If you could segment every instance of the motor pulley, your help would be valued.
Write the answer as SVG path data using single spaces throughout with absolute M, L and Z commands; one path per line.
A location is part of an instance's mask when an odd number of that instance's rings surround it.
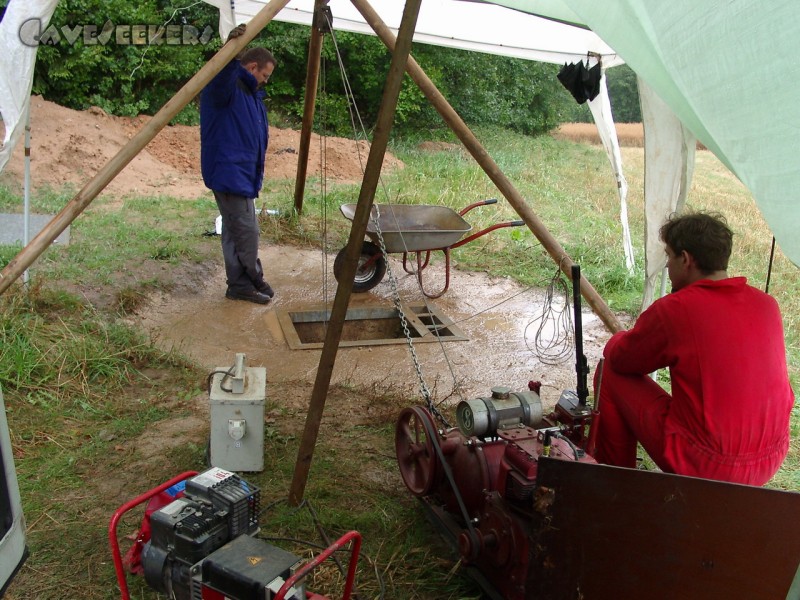
M 438 426 L 428 409 L 420 406 L 406 408 L 399 414 L 395 434 L 395 445 L 401 477 L 409 490 L 429 507 L 434 518 L 440 520 L 447 531 L 455 533 L 455 543 L 464 563 L 476 567 L 496 595 L 509 600 L 525 600 L 531 596 L 535 545 L 533 541 L 541 527 L 547 528 L 538 507 L 548 505 L 550 492 L 537 486 L 540 458 L 595 463 L 594 459 L 579 447 L 590 415 L 573 415 L 566 423 L 561 419 L 563 410 L 544 415 L 540 396 L 535 391 L 513 392 L 507 387 L 498 386 L 491 389 L 491 396 L 462 401 L 456 407 L 457 427 L 445 428 Z

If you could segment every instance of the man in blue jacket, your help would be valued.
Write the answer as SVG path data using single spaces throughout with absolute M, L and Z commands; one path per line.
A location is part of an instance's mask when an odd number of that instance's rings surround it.
M 260 88 L 268 80 L 276 65 L 275 57 L 267 49 L 256 47 L 246 51 L 223 68 L 202 91 L 200 104 L 201 170 L 205 185 L 213 191 L 222 219 L 221 242 L 227 278 L 226 298 L 268 304 L 275 293 L 265 280 L 261 263 L 258 257 L 259 227 L 255 210 L 255 200 L 262 187 L 268 139 L 268 117 L 263 101 L 264 93 Z M 243 34 L 244 26 L 240 24 L 228 39 Z

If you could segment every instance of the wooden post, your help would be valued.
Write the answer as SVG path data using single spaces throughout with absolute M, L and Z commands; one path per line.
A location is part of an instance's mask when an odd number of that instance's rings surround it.
M 389 137 L 396 110 L 397 102 L 411 45 L 421 0 L 407 0 L 385 85 L 376 125 L 346 251 L 345 262 L 335 297 L 309 406 L 288 500 L 294 507 L 302 501 L 331 378 L 358 261 L 367 227 Z
M 280 10 L 288 4 L 289 0 L 272 0 L 251 19 L 244 35 L 237 37 L 226 43 L 212 59 L 198 71 L 116 155 L 112 157 L 60 212 L 12 259 L 0 273 L 0 295 L 4 292 L 52 243 L 66 228 L 124 168 L 203 88 L 229 62 L 265 27 Z
M 460 117 L 413 58 L 409 56 L 406 68 L 407 72 L 475 159 L 523 220 L 561 270 L 570 278 L 573 261 L 501 170 Z M 623 330 L 623 326 L 593 287 L 582 274 L 581 279 L 581 291 L 583 296 L 594 311 L 612 333 Z M 396 44 L 393 34 L 366 0 L 350 0 L 391 52 Z
M 315 108 L 320 67 L 323 35 L 318 29 L 324 24 L 319 21 L 322 17 L 321 10 L 327 6 L 329 0 L 316 0 L 314 16 L 312 20 L 307 62 L 306 86 L 299 152 L 294 198 L 294 205 L 295 211 L 299 216 L 302 212 L 305 184 Z

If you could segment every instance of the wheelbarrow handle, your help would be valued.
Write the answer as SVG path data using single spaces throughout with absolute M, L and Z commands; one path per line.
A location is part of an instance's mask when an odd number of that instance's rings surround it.
M 501 228 L 514 227 L 525 225 L 525 222 L 521 220 L 511 221 L 495 224 L 479 231 L 467 237 L 462 239 L 449 247 L 451 249 L 459 247 L 474 240 L 475 239 Z
M 462 216 L 474 208 L 481 206 L 496 204 L 499 201 L 495 198 L 492 198 L 480 201 L 471 204 L 466 207 L 459 212 L 459 215 Z

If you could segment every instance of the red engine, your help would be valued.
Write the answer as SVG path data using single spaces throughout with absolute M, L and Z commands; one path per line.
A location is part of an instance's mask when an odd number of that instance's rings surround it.
M 540 396 L 534 391 L 512 393 L 506 388 L 493 388 L 491 397 L 461 402 L 457 408 L 458 428 L 438 428 L 428 409 L 421 407 L 406 408 L 400 415 L 396 428 L 396 452 L 402 478 L 411 492 L 422 500 L 435 519 L 455 543 L 464 563 L 475 567 L 489 584 L 487 592 L 499 598 L 525 599 L 531 577 L 536 534 L 541 528 L 546 506 L 550 501 L 548 489 L 536 487 L 539 457 L 546 456 L 567 461 L 596 463 L 582 448 L 591 412 L 572 392 L 565 392 L 552 415 L 544 416 Z

